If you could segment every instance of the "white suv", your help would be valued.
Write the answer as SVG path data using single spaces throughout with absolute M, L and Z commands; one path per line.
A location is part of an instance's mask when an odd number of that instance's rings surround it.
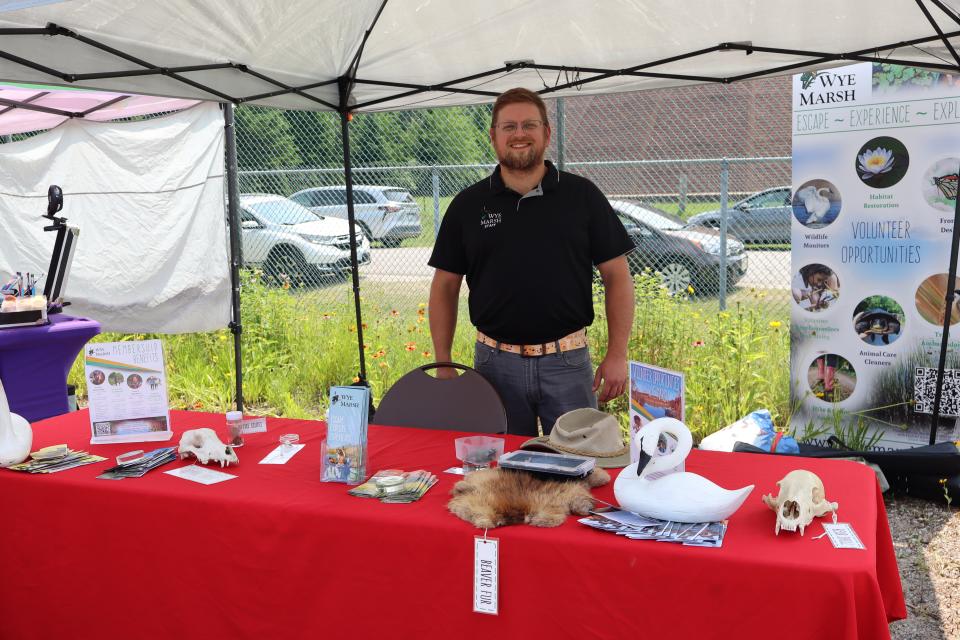
M 399 246 L 403 239 L 418 237 L 422 231 L 420 218 L 421 208 L 408 191 L 400 187 L 357 185 L 353 187 L 355 218 L 370 240 L 377 240 L 390 247 Z M 348 219 L 346 189 L 343 185 L 305 189 L 291 195 L 290 199 L 321 215 Z
M 325 218 L 282 196 L 270 194 L 241 194 L 240 199 L 241 239 L 243 264 L 247 266 L 262 266 L 267 279 L 280 283 L 286 278 L 296 286 L 316 283 L 325 278 L 349 278 L 350 264 L 350 248 L 348 223 L 337 218 Z M 357 229 L 357 256 L 360 265 L 371 261 L 370 244 L 364 233 Z

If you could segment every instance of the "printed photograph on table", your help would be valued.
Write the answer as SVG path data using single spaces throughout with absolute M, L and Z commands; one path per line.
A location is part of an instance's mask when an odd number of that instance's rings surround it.
M 926 202 L 933 208 L 946 213 L 953 214 L 955 210 L 957 193 L 958 179 L 960 171 L 960 159 L 953 157 L 947 157 L 939 160 L 929 167 L 922 177 L 921 188 L 922 194 Z
M 819 312 L 828 308 L 839 300 L 840 294 L 840 281 L 838 275 L 828 266 L 813 262 L 802 267 L 794 275 L 791 285 L 793 299 L 800 308 L 810 312 Z
M 857 382 L 857 374 L 852 364 L 846 359 L 834 353 L 825 353 L 817 356 L 808 368 L 808 385 L 813 396 L 827 403 L 833 403 L 840 402 L 850 397 L 854 392 Z
M 875 295 L 863 299 L 854 309 L 853 320 L 854 330 L 862 341 L 873 346 L 881 346 L 891 344 L 900 338 L 905 320 L 905 315 L 902 307 L 893 299 L 887 296 Z
M 909 167 L 910 160 L 906 146 L 897 139 L 887 136 L 879 136 L 868 141 L 858 150 L 855 161 L 855 167 L 861 182 L 875 189 L 887 188 L 897 184 L 905 175 Z
M 949 275 L 945 273 L 940 273 L 926 278 L 917 289 L 915 296 L 915 304 L 918 312 L 924 320 L 934 325 L 943 326 L 946 307 L 947 284 Z M 960 319 L 960 294 L 955 293 L 951 307 L 951 314 L 950 325 L 956 324 Z M 954 290 L 960 289 L 960 278 L 956 278 Z
M 796 190 L 792 200 L 792 208 L 794 216 L 801 224 L 810 229 L 821 229 L 833 223 L 840 214 L 842 203 L 841 195 L 837 187 L 829 181 L 815 178 L 804 183 Z

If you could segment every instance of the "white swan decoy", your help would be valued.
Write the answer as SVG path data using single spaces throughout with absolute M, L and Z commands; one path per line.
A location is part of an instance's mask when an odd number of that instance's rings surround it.
M 653 479 L 649 477 L 660 471 L 672 469 L 686 458 L 692 447 L 692 437 L 688 428 L 681 421 L 671 418 L 659 418 L 643 426 L 636 435 L 640 442 L 641 456 L 637 465 L 632 464 L 621 471 L 614 484 L 615 497 L 622 508 L 648 517 L 679 522 L 710 522 L 725 520 L 740 507 L 754 488 L 750 485 L 737 490 L 727 490 L 700 475 L 688 472 L 676 472 Z M 672 434 L 678 441 L 676 449 L 667 455 L 655 456 L 661 432 Z
M 22 417 L 17 414 L 10 412 L 9 406 L 2 383 L 0 381 L 0 467 L 6 467 L 25 461 L 29 455 L 32 442 L 32 430 L 30 424 Z

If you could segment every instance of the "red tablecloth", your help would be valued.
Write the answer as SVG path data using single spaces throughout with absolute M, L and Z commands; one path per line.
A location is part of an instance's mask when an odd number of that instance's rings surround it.
M 721 550 L 630 540 L 584 527 L 573 518 L 555 530 L 518 525 L 489 532 L 500 540 L 500 615 L 472 613 L 473 537 L 481 532 L 445 511 L 450 489 L 458 478 L 442 471 L 456 464 L 452 432 L 370 426 L 370 468 L 429 469 L 441 479 L 421 501 L 403 506 L 347 496 L 345 485 L 319 482 L 319 443 L 326 429 L 320 422 L 273 419 L 267 433 L 247 436 L 233 480 L 207 487 L 161 473 L 187 462 L 172 463 L 139 479 L 97 480 L 109 462 L 44 476 L 0 470 L 0 636 L 4 638 L 374 638 L 666 638 L 887 639 L 889 622 L 906 616 L 884 505 L 872 471 L 852 462 L 806 459 L 801 464 L 823 478 L 829 499 L 839 502 L 840 520 L 852 523 L 867 550 L 834 550 L 816 524 L 804 536 L 774 533 L 774 515 L 759 498 L 798 463 L 778 457 L 693 451 L 686 466 L 731 489 L 755 482 L 756 490 L 733 517 Z M 65 442 L 110 458 L 139 444 L 89 446 L 88 415 L 84 410 L 35 424 L 35 447 Z M 287 432 L 297 432 L 307 446 L 285 466 L 256 464 Z M 222 425 L 223 416 L 172 411 L 176 439 L 185 428 Z M 613 502 L 612 484 L 596 491 L 598 497 Z M 507 436 L 509 451 L 523 439 Z

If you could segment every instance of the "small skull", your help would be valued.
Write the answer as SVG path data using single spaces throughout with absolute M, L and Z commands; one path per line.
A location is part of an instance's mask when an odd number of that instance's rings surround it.
M 776 484 L 780 487 L 778 496 L 774 499 L 771 493 L 762 497 L 764 503 L 777 513 L 775 533 L 779 534 L 780 530 L 795 531 L 799 528 L 802 537 L 805 527 L 811 523 L 814 517 L 819 517 L 831 512 L 835 523 L 838 503 L 826 501 L 824 487 L 818 476 L 808 471 L 800 469 L 792 471 Z
M 201 464 L 206 464 L 212 460 L 219 462 L 222 468 L 231 464 L 238 464 L 238 458 L 232 447 L 220 441 L 213 429 L 206 428 L 185 431 L 182 435 L 179 446 L 178 453 L 182 459 L 192 454 Z

